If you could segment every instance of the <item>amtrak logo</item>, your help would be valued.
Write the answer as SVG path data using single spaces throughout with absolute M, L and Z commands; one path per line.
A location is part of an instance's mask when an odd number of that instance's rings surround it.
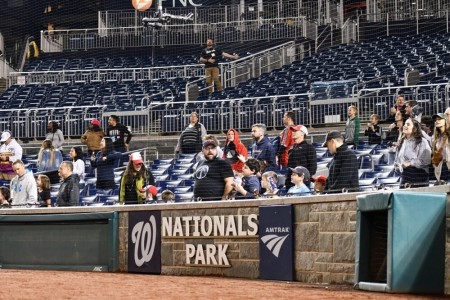
M 272 234 L 268 235 L 266 235 L 262 237 L 261 236 L 261 240 L 273 255 L 278 258 L 280 250 L 282 246 L 289 234 L 288 234 L 284 236 L 279 236 Z
M 140 222 L 136 224 L 133 228 L 132 233 L 132 241 L 134 245 L 134 260 L 137 267 L 141 267 L 144 263 L 148 262 L 152 259 L 155 248 L 157 232 L 156 220 L 153 215 L 149 217 L 149 222 Z

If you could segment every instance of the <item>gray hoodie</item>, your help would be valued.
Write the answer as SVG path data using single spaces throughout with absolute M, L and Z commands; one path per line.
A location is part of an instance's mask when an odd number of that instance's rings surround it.
M 37 186 L 32 171 L 27 171 L 23 176 L 19 177 L 18 175 L 14 177 L 11 181 L 10 186 L 12 202 L 12 206 L 23 205 L 32 204 L 30 205 L 38 204 L 37 190 Z

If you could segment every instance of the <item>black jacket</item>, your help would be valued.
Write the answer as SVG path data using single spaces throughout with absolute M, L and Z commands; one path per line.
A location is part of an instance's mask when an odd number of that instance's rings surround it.
M 306 168 L 309 172 L 312 177 L 315 174 L 317 169 L 317 156 L 315 148 L 311 145 L 306 142 L 307 141 L 303 141 L 299 144 L 294 144 L 293 148 L 289 152 L 288 164 L 287 165 L 288 167 L 286 179 L 286 188 L 290 188 L 294 185 L 291 181 L 292 172 L 289 168 L 294 168 L 298 166 L 302 166 Z M 305 181 L 305 183 L 308 187 L 310 181 Z
M 359 190 L 359 186 L 358 163 L 357 158 L 354 152 L 353 152 L 345 143 L 335 150 L 337 150 L 334 156 L 333 160 L 329 164 L 329 175 L 327 179 L 325 190 L 326 193 L 341 193 L 344 188 L 350 192 L 354 192 Z
M 79 198 L 80 194 L 79 189 L 79 178 L 77 174 L 73 174 L 68 177 L 61 183 L 58 194 L 56 202 L 57 206 L 79 206 Z

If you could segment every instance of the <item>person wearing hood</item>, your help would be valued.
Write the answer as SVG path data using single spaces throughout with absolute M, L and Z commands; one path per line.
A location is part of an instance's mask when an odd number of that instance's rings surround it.
M 56 206 L 79 206 L 79 198 L 80 194 L 79 187 L 79 178 L 77 174 L 73 173 L 73 163 L 69 161 L 65 161 L 60 164 L 59 170 L 59 174 L 62 180 L 57 197 Z
M 12 200 L 11 205 L 13 206 L 38 205 L 37 186 L 32 171 L 27 171 L 22 160 L 16 160 L 13 164 L 13 168 L 17 175 L 11 180 L 10 186 L 11 198 Z
M 266 124 L 254 124 L 251 131 L 252 137 L 255 142 L 252 147 L 251 156 L 259 161 L 261 165 L 261 173 L 268 171 L 277 171 L 277 167 L 275 157 L 275 150 L 270 142 L 269 138 L 266 134 Z
M 227 136 L 225 142 L 225 146 L 223 150 L 223 159 L 229 162 L 234 172 L 242 173 L 243 167 L 245 162 L 248 158 L 248 153 L 247 148 L 241 141 L 238 132 L 234 129 L 228 129 Z

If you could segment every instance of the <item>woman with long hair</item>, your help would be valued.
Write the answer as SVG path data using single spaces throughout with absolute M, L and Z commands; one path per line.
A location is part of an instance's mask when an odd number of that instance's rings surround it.
M 63 133 L 59 127 L 58 123 L 55 121 L 49 121 L 47 127 L 47 131 L 46 140 L 50 140 L 51 141 L 54 148 L 59 150 L 62 151 L 62 146 L 64 142 L 64 137 Z
M 50 140 L 44 140 L 39 151 L 37 163 L 38 167 L 38 172 L 46 172 L 58 170 L 59 167 L 63 159 L 61 152 L 57 148 L 56 150 Z
M 102 139 L 100 145 L 102 150 L 91 156 L 91 163 L 92 167 L 97 168 L 97 175 L 96 188 L 98 194 L 108 195 L 112 195 L 113 191 L 115 187 L 114 176 L 114 168 L 118 166 L 118 161 L 120 161 L 121 153 L 115 151 L 113 142 L 111 138 L 107 137 Z
M 72 161 L 73 165 L 73 173 L 77 174 L 79 178 L 79 182 L 80 190 L 84 188 L 85 182 L 84 180 L 85 176 L 85 164 L 82 149 L 81 147 L 75 146 L 76 147 L 72 147 L 69 153 L 69 155 Z
M 144 163 L 141 155 L 138 151 L 131 154 L 126 169 L 122 175 L 120 182 L 119 197 L 119 203 L 124 204 L 144 204 L 148 200 L 156 200 L 157 190 L 154 186 L 155 182 L 154 176 Z
M 397 152 L 394 163 L 395 168 L 401 175 L 401 188 L 411 187 L 428 186 L 429 184 L 429 166 L 431 162 L 431 149 L 429 144 L 425 138 L 422 135 L 421 127 L 419 122 L 409 117 L 406 121 L 403 127 L 402 135 L 397 146 Z
M 434 173 L 438 183 L 442 181 L 448 181 L 450 178 L 450 173 L 446 162 L 450 159 L 446 150 L 449 143 L 450 133 L 447 128 L 447 122 L 445 114 L 441 113 L 432 116 L 435 123 L 434 133 L 432 137 L 432 164 L 434 168 Z
M 386 134 L 386 141 L 391 143 L 394 146 L 396 146 L 398 142 L 402 132 L 405 119 L 405 115 L 403 111 L 397 111 L 395 114 L 395 122 L 390 125 Z

